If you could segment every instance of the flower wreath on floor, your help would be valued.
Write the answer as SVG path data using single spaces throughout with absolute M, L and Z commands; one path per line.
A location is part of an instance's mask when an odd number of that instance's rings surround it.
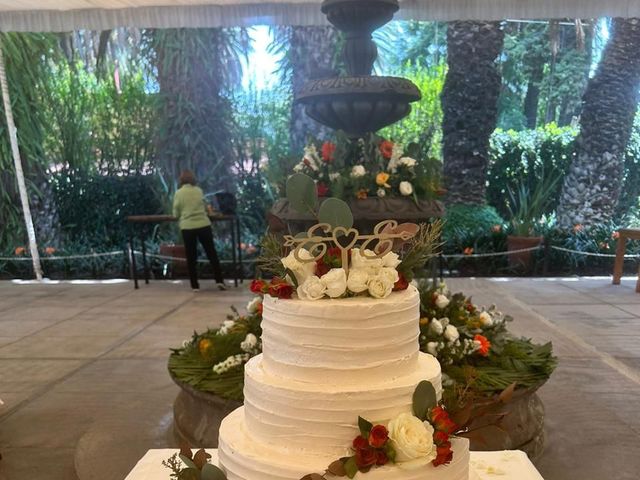
M 421 158 L 420 149 L 417 144 L 402 145 L 375 135 L 353 141 L 340 134 L 334 142 L 324 142 L 312 141 L 305 147 L 303 158 L 293 169 L 294 173 L 304 173 L 314 180 L 319 197 L 331 196 L 344 199 L 376 197 L 406 197 L 415 199 L 422 198 L 432 199 L 445 193 L 440 184 L 441 163 L 436 159 Z

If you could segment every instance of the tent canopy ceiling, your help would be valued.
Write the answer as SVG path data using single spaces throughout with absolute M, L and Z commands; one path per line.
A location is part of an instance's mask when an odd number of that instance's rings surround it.
M 100 30 L 124 26 L 147 28 L 242 26 L 261 24 L 324 25 L 326 20 L 320 11 L 321 0 L 99 0 L 0 0 L 0 31 L 68 31 L 76 29 L 91 29 Z M 401 8 L 397 18 L 424 20 L 450 20 L 461 19 L 496 20 L 508 18 L 593 18 L 607 16 L 640 17 L 640 0 L 400 0 Z

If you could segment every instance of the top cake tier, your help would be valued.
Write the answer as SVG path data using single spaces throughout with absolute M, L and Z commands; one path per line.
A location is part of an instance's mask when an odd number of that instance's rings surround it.
M 310 301 L 295 299 L 284 300 L 266 296 L 264 302 L 262 329 L 264 368 L 271 375 L 294 379 L 302 382 L 325 383 L 347 382 L 351 384 L 365 384 L 374 381 L 382 376 L 387 379 L 398 377 L 417 367 L 419 346 L 419 294 L 415 287 L 411 286 L 406 290 L 392 293 L 388 298 L 355 297 L 343 299 Z

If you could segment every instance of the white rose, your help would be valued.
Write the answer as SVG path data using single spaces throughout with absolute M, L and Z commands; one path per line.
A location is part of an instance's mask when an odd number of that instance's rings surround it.
M 401 262 L 399 255 L 394 252 L 390 251 L 382 257 L 382 263 L 384 267 L 396 268 Z
M 429 327 L 432 332 L 436 335 L 442 335 L 444 328 L 439 320 L 433 318 L 429 324 Z
M 414 190 L 412 185 L 410 182 L 406 181 L 402 181 L 399 186 L 399 188 L 401 195 L 406 196 L 412 195 Z
M 256 296 L 258 297 L 255 297 L 248 303 L 246 308 L 248 312 L 252 314 L 257 312 L 259 307 L 262 302 L 262 298 L 260 296 Z
M 383 188 L 379 188 L 377 191 L 377 196 L 381 198 L 385 197 L 386 195 L 386 190 Z
M 326 291 L 326 287 L 319 277 L 312 275 L 305 280 L 297 289 L 297 293 L 299 298 L 303 300 L 318 300 L 325 296 Z
M 306 262 L 301 261 L 297 259 L 293 251 L 290 252 L 289 255 L 281 260 L 284 267 L 292 271 L 296 278 L 298 286 L 300 285 L 310 276 L 314 274 L 316 265 L 313 261 L 313 256 L 305 249 L 300 249 L 298 255 L 301 260 L 310 260 Z
M 354 248 L 351 252 L 351 262 L 353 268 L 364 268 L 368 269 L 375 268 L 379 268 L 383 266 L 383 262 L 381 258 L 370 258 L 376 255 L 372 250 L 365 249 L 362 255 L 359 248 Z
M 459 339 L 459 333 L 457 329 L 454 325 L 449 325 L 445 328 L 444 333 L 444 335 L 445 339 L 452 343 Z
M 426 347 L 428 353 L 435 357 L 437 356 L 437 342 L 428 342 Z
M 436 297 L 435 303 L 438 308 L 442 309 L 446 308 L 449 304 L 450 302 L 447 296 L 440 294 Z
M 402 157 L 399 162 L 400 164 L 405 166 L 408 168 L 413 168 L 417 164 L 416 160 L 410 157 Z
M 327 295 L 332 298 L 337 298 L 341 296 L 346 292 L 347 286 L 347 278 L 345 270 L 342 268 L 334 268 L 321 277 L 321 281 L 325 286 Z
M 419 468 L 428 464 L 437 457 L 437 452 L 433 442 L 433 437 L 434 431 L 432 426 L 409 413 L 402 413 L 394 419 L 390 421 L 388 426 L 389 438 L 396 453 L 395 461 L 400 468 L 407 469 Z
M 484 311 L 479 315 L 479 318 L 480 322 L 483 327 L 488 327 L 492 325 L 493 324 L 493 320 L 491 316 L 488 312 Z
M 362 165 L 356 165 L 352 167 L 351 175 L 354 179 L 355 178 L 363 177 L 366 173 L 365 167 Z
M 367 269 L 356 268 L 352 268 L 349 272 L 347 283 L 347 287 L 351 292 L 356 293 L 360 293 L 368 289 L 367 282 L 368 284 L 369 276 Z
M 368 291 L 371 296 L 379 299 L 388 297 L 391 293 L 395 282 L 392 282 L 389 278 L 382 275 L 377 275 L 370 278 L 368 284 Z
M 245 339 L 240 345 L 242 350 L 249 353 L 253 351 L 256 348 L 258 341 L 257 337 L 254 334 L 250 333 L 245 337 Z
M 384 278 L 388 282 L 394 285 L 399 279 L 399 274 L 395 268 L 384 267 L 377 270 L 376 275 Z

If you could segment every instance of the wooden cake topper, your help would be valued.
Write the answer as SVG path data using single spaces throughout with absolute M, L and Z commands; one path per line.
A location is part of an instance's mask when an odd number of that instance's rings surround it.
M 319 261 L 326 253 L 331 243 L 339 249 L 341 254 L 342 267 L 348 274 L 349 266 L 349 251 L 355 247 L 359 247 L 359 254 L 365 258 L 370 259 L 381 258 L 391 251 L 394 245 L 394 241 L 407 241 L 415 236 L 418 228 L 411 228 L 415 225 L 403 224 L 400 229 L 396 220 L 386 220 L 375 225 L 372 235 L 362 235 L 356 228 L 334 227 L 327 223 L 320 223 L 313 226 L 298 236 L 284 235 L 284 246 L 293 249 L 294 256 L 300 263 L 309 263 Z M 299 255 L 302 249 L 306 249 L 312 256 L 308 258 L 303 258 Z

